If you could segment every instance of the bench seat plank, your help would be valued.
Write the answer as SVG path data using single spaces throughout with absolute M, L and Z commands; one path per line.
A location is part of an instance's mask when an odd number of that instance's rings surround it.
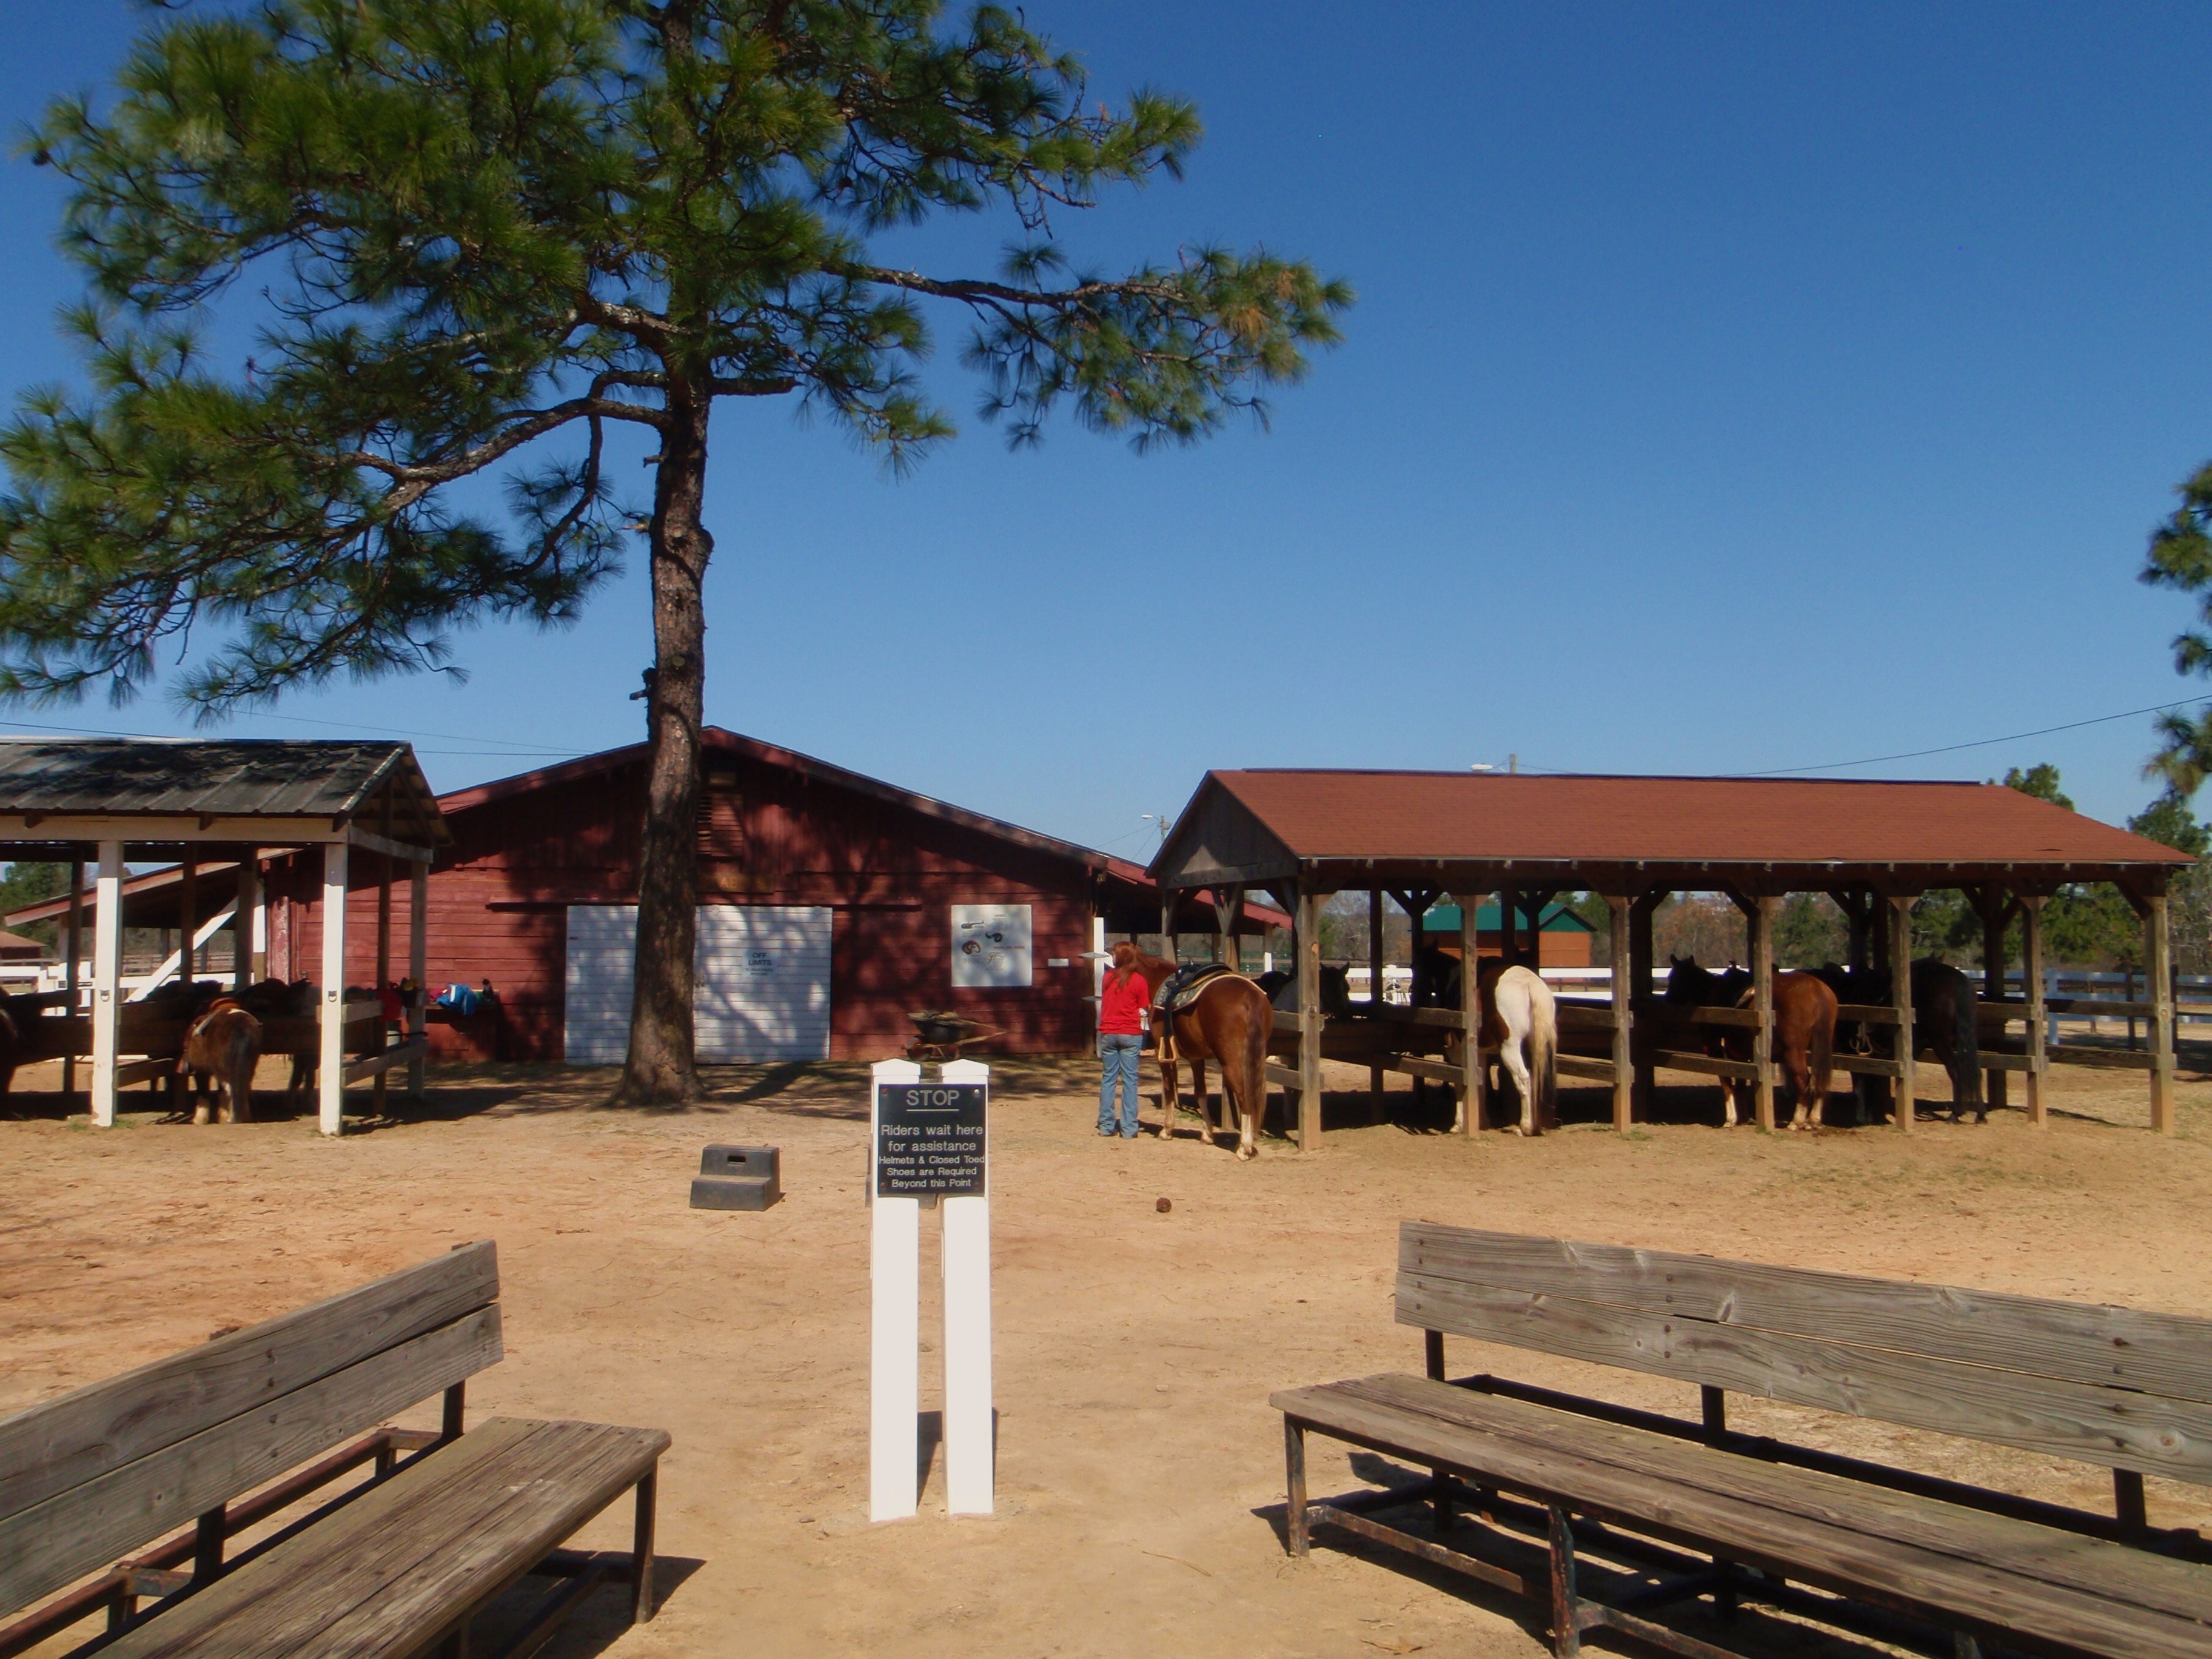
M 519 1577 L 651 1471 L 671 1439 L 665 1431 L 576 1422 L 493 1419 L 381 1484 L 330 1516 L 104 1648 L 108 1659 L 398 1659 L 427 1650 L 449 1626 Z
M 1825 1474 L 1765 1463 L 1676 1438 L 1413 1376 L 1386 1376 L 1275 1394 L 1271 1405 L 1327 1434 L 1565 1504 L 1583 1512 L 1729 1554 L 1827 1588 L 1875 1593 L 1939 1619 L 1957 1614 L 1993 1629 L 2030 1632 L 2128 1659 L 2174 1659 L 2212 1650 L 2212 1575 L 2203 1568 L 2118 1545 Z

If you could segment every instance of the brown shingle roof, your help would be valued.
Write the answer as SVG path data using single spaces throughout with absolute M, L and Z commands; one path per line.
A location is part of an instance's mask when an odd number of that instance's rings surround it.
M 1574 864 L 2178 866 L 2193 861 L 2174 849 L 2001 786 L 1968 783 L 1317 770 L 1255 770 L 1211 772 L 1154 867 L 1157 873 L 1266 861 L 1260 851 L 1268 838 L 1297 860 L 1571 862 Z M 1200 819 L 1219 823 L 1210 839 Z

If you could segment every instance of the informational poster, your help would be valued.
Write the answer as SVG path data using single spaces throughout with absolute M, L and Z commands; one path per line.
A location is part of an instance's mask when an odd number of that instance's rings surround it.
M 1031 907 L 1025 905 L 955 905 L 951 907 L 952 986 L 970 988 L 1024 988 L 1032 986 Z

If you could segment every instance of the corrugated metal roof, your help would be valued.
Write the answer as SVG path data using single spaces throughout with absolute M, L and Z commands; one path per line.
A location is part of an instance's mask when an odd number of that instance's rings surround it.
M 337 817 L 350 815 L 398 766 L 418 775 L 410 744 L 395 741 L 38 739 L 0 742 L 0 814 Z
M 2194 861 L 2176 850 L 2002 786 L 1973 783 L 1319 770 L 1213 771 L 1207 777 L 1298 860 L 1577 861 L 1580 863 L 2184 866 Z

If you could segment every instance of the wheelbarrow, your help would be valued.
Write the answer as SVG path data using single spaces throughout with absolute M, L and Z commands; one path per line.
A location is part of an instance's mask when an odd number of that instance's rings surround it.
M 917 1036 L 905 1048 L 906 1058 L 921 1062 L 939 1063 L 960 1058 L 963 1048 L 985 1042 L 1006 1035 L 1006 1028 L 983 1025 L 966 1017 L 945 1012 L 925 1011 L 908 1013 Z

